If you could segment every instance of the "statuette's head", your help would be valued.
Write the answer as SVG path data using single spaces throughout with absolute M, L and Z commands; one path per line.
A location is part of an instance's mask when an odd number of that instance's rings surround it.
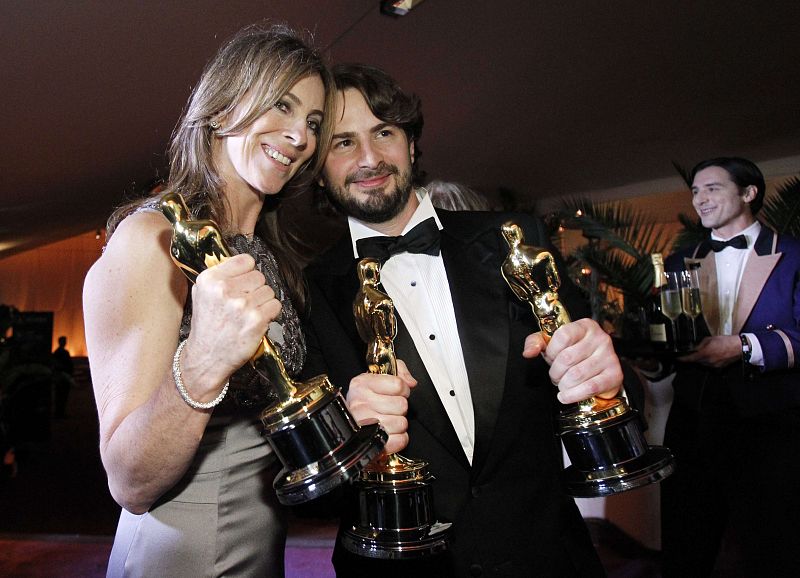
M 357 267 L 358 275 L 361 284 L 376 285 L 380 282 L 380 264 L 378 260 L 370 258 L 365 258 L 360 260 Z

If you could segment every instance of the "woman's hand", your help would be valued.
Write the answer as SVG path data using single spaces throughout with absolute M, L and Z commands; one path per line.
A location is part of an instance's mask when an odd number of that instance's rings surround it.
M 190 391 L 195 391 L 200 381 L 207 382 L 209 390 L 202 395 L 211 399 L 218 393 L 219 385 L 251 358 L 271 321 L 279 315 L 281 306 L 271 287 L 265 283 L 265 276 L 255 268 L 255 261 L 250 255 L 240 254 L 227 259 L 223 262 L 200 273 L 192 290 L 192 325 L 182 360 L 182 370 L 196 379 L 185 379 L 194 386 Z

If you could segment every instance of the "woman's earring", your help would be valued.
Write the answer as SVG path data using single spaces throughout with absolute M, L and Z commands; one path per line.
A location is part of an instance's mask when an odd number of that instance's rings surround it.
M 213 120 L 210 122 L 210 126 L 213 131 L 215 131 L 219 129 L 220 127 L 219 121 Z

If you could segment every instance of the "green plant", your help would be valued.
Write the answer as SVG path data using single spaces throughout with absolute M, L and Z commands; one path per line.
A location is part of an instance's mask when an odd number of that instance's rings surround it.
M 593 316 L 599 320 L 605 317 L 615 318 L 622 314 L 630 323 L 638 320 L 638 309 L 645 304 L 653 284 L 653 271 L 649 254 L 664 251 L 668 245 L 660 227 L 645 214 L 632 208 L 623 201 L 596 203 L 584 198 L 572 198 L 563 200 L 561 207 L 546 219 L 553 232 L 559 228 L 580 230 L 587 241 L 565 256 L 570 267 L 572 278 L 588 293 L 593 305 Z M 623 294 L 624 309 L 620 311 L 618 301 L 614 296 L 615 290 Z M 581 273 L 588 269 L 590 274 Z
M 760 220 L 779 233 L 791 235 L 800 238 L 800 178 L 796 176 L 790 178 L 785 182 L 776 187 L 775 194 L 767 197 L 761 210 L 758 215 Z

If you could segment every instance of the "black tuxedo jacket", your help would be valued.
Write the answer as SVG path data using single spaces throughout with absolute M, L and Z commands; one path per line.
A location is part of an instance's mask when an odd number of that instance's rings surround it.
M 525 229 L 525 244 L 550 247 L 541 223 L 527 215 L 484 212 L 438 212 L 442 225 L 441 252 L 448 278 L 468 375 L 475 416 L 475 441 L 473 461 L 471 466 L 407 331 L 398 315 L 397 353 L 418 382 L 409 399 L 409 445 L 401 454 L 428 462 L 432 475 L 436 515 L 439 521 L 453 523 L 450 545 L 457 576 L 513 576 L 571 576 L 604 574 L 574 501 L 563 493 L 558 479 L 562 466 L 560 445 L 554 432 L 555 390 L 548 376 L 548 367 L 542 359 L 526 360 L 521 354 L 526 336 L 538 329 L 529 305 L 516 299 L 499 272 L 508 248 L 500 233 L 500 225 L 511 217 Z M 335 384 L 346 389 L 351 378 L 365 371 L 366 344 L 357 335 L 351 306 L 359 286 L 349 234 L 305 271 L 311 293 L 305 323 L 309 353 L 305 374 L 327 373 Z M 586 315 L 586 304 L 564 273 L 560 295 L 574 319 Z M 344 575 L 358 575 L 358 571 L 340 571 Z

